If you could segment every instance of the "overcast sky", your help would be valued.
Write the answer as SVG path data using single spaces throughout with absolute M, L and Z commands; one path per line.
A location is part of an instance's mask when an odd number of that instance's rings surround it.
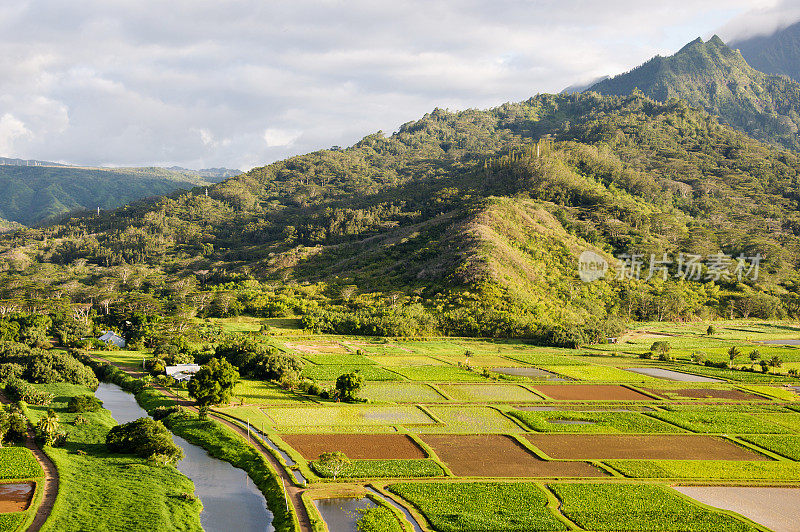
M 507 101 L 521 101 L 540 92 L 556 92 L 573 83 L 629 69 L 656 54 L 670 54 L 697 36 L 708 37 L 718 30 L 728 39 L 744 32 L 765 31 L 800 19 L 800 9 L 780 0 L 391 0 L 170 0 L 77 0 L 20 0 L 0 3 L 0 155 L 94 165 L 179 165 L 195 168 L 217 166 L 247 169 L 292 155 L 335 145 L 345 146 L 378 129 L 387 133 L 437 107 L 455 109 L 492 107 Z

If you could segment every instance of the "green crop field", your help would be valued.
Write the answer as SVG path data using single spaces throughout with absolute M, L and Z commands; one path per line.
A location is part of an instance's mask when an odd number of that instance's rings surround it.
M 790 429 L 775 422 L 769 422 L 778 419 L 770 417 L 770 421 L 764 420 L 764 413 L 758 417 L 747 413 L 735 412 L 694 411 L 682 410 L 680 411 L 660 411 L 649 413 L 653 416 L 691 431 L 699 433 L 754 434 L 768 434 L 791 433 Z M 792 416 L 796 414 L 770 414 L 767 416 Z
M 567 377 L 576 380 L 602 382 L 619 382 L 648 383 L 661 382 L 660 380 L 649 376 L 612 367 L 604 366 L 587 365 L 583 366 L 569 366 L 547 365 L 542 367 L 547 370 Z
M 314 364 L 321 365 L 336 365 L 340 366 L 353 365 L 371 365 L 376 364 L 376 362 L 363 355 L 350 354 L 323 354 L 321 355 L 304 355 L 303 358 Z
M 438 419 L 445 423 L 444 427 L 436 425 L 415 427 L 416 431 L 422 433 L 506 433 L 522 432 L 521 428 L 501 413 L 491 408 L 483 406 L 431 406 L 427 409 Z
M 800 461 L 800 436 L 796 435 L 747 435 L 740 438 L 763 448 L 796 461 Z
M 341 471 L 338 476 L 342 478 L 398 478 L 431 477 L 444 476 L 444 471 L 435 461 L 427 459 L 410 459 L 406 460 L 352 460 L 350 465 Z M 310 464 L 314 472 L 321 477 L 330 479 L 333 475 L 329 469 L 313 460 Z
M 746 461 L 742 462 L 732 461 L 660 460 L 605 460 L 606 463 L 624 475 L 631 478 L 698 479 L 723 480 L 757 480 L 796 481 L 800 475 L 800 463 L 785 461 Z
M 258 380 L 246 378 L 241 378 L 234 389 L 234 394 L 237 399 L 244 400 L 245 403 L 262 404 L 298 403 L 309 403 L 312 399 L 296 394 L 291 394 L 287 393 L 275 384 Z
M 448 400 L 430 386 L 424 383 L 412 382 L 377 382 L 368 384 L 359 396 L 372 402 L 420 403 L 433 402 L 442 402 Z
M 757 529 L 728 515 L 710 510 L 690 502 L 675 492 L 663 486 L 624 484 L 591 484 L 572 483 L 568 484 L 551 484 L 549 487 L 561 501 L 560 511 L 583 529 L 598 531 L 655 531 L 674 530 L 704 532 L 713 531 L 753 531 Z
M 392 370 L 410 380 L 417 381 L 446 382 L 485 382 L 488 380 L 478 373 L 473 372 L 454 366 L 438 366 L 433 365 L 427 366 L 393 367 Z
M 534 431 L 543 432 L 568 433 L 677 433 L 686 431 L 648 416 L 644 414 L 632 412 L 586 412 L 564 411 L 532 411 L 512 410 L 507 413 L 519 419 Z M 584 423 L 558 423 L 558 421 L 579 422 Z
M 375 365 L 366 364 L 352 365 L 335 365 L 331 364 L 325 365 L 317 365 L 307 364 L 302 371 L 302 376 L 319 381 L 334 381 L 340 376 L 347 373 L 358 372 L 366 381 L 392 381 L 403 380 L 402 376 Z
M 567 530 L 567 526 L 554 515 L 547 506 L 548 500 L 541 486 L 531 483 L 416 483 L 414 484 L 396 484 L 389 486 L 389 490 L 407 500 L 417 508 L 431 524 L 435 530 L 443 532 L 516 530 L 523 531 L 552 531 Z
M 791 432 L 796 434 L 800 434 L 800 413 L 771 413 L 767 414 L 757 414 L 758 419 L 775 424 L 781 428 L 781 432 Z M 768 431 L 762 431 L 766 433 Z
M 455 401 L 476 402 L 519 402 L 542 401 L 541 397 L 521 386 L 510 384 L 442 384 L 438 386 L 443 392 Z
M 431 424 L 435 422 L 422 410 L 413 406 L 359 406 L 349 405 L 343 406 L 327 405 L 325 406 L 310 406 L 262 408 L 262 412 L 277 425 L 278 429 L 289 428 L 297 426 L 317 426 L 321 427 L 346 426 L 401 425 Z
M 36 460 L 30 450 L 23 447 L 11 446 L 0 448 L 0 480 L 17 479 L 27 479 L 38 478 L 44 475 L 41 467 Z

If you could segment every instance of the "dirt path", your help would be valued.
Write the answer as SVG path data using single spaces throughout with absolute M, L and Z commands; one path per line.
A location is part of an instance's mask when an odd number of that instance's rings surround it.
M 30 532 L 35 532 L 39 531 L 49 516 L 55 503 L 58 492 L 59 482 L 59 475 L 56 466 L 48 456 L 35 444 L 33 427 L 29 423 L 26 437 L 24 443 L 24 447 L 32 451 L 35 458 L 42 468 L 45 476 L 42 491 L 42 499 L 40 504 L 36 511 L 33 521 L 27 530 Z M 8 398 L 0 391 L 0 401 L 6 404 L 10 404 Z
M 289 500 L 293 506 L 299 522 L 301 532 L 311 532 L 312 528 L 310 519 L 302 499 L 302 494 L 305 490 L 294 485 L 294 478 L 286 471 L 282 465 L 262 443 L 257 438 L 249 437 L 249 444 L 260 453 L 270 464 L 281 480 Z M 178 404 L 194 411 L 198 410 L 194 403 L 183 398 L 169 390 L 154 384 L 154 388 L 167 396 L 175 399 Z M 246 429 L 215 414 L 211 413 L 211 417 L 229 428 L 246 439 L 248 435 Z M 119 367 L 131 376 L 140 377 L 142 373 Z M 111 364 L 111 362 L 94 355 L 90 355 L 96 359 Z

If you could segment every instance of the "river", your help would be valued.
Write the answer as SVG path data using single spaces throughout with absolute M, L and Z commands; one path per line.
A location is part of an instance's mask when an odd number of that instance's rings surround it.
M 261 532 L 274 530 L 272 524 L 272 515 L 267 508 L 265 498 L 245 472 L 227 463 L 209 456 L 203 448 L 192 444 L 180 437 L 173 435 L 175 443 L 183 449 L 186 457 L 175 466 L 195 483 L 195 493 L 201 500 L 204 508 L 200 516 L 201 524 L 206 532 L 226 532 L 232 530 L 239 532 Z M 138 404 L 133 395 L 126 392 L 116 385 L 108 383 L 101 383 L 94 395 L 103 402 L 103 407 L 110 411 L 117 422 L 121 424 L 149 415 Z

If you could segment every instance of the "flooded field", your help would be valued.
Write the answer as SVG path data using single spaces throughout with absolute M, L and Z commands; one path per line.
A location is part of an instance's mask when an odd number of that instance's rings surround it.
M 665 379 L 674 381 L 689 382 L 708 382 L 706 383 L 723 382 L 719 379 L 711 378 L 662 368 L 646 367 L 648 368 L 643 367 L 639 368 L 625 368 L 625 370 L 640 374 L 647 375 L 652 377 Z
M 748 487 L 675 487 L 676 490 L 705 504 L 719 508 L 736 512 L 754 521 L 771 529 L 775 532 L 797 532 L 800 527 L 800 488 Z
M 24 482 L 22 483 L 10 483 L 0 484 L 0 513 L 18 512 L 27 509 L 35 490 L 35 483 L 31 482 Z

